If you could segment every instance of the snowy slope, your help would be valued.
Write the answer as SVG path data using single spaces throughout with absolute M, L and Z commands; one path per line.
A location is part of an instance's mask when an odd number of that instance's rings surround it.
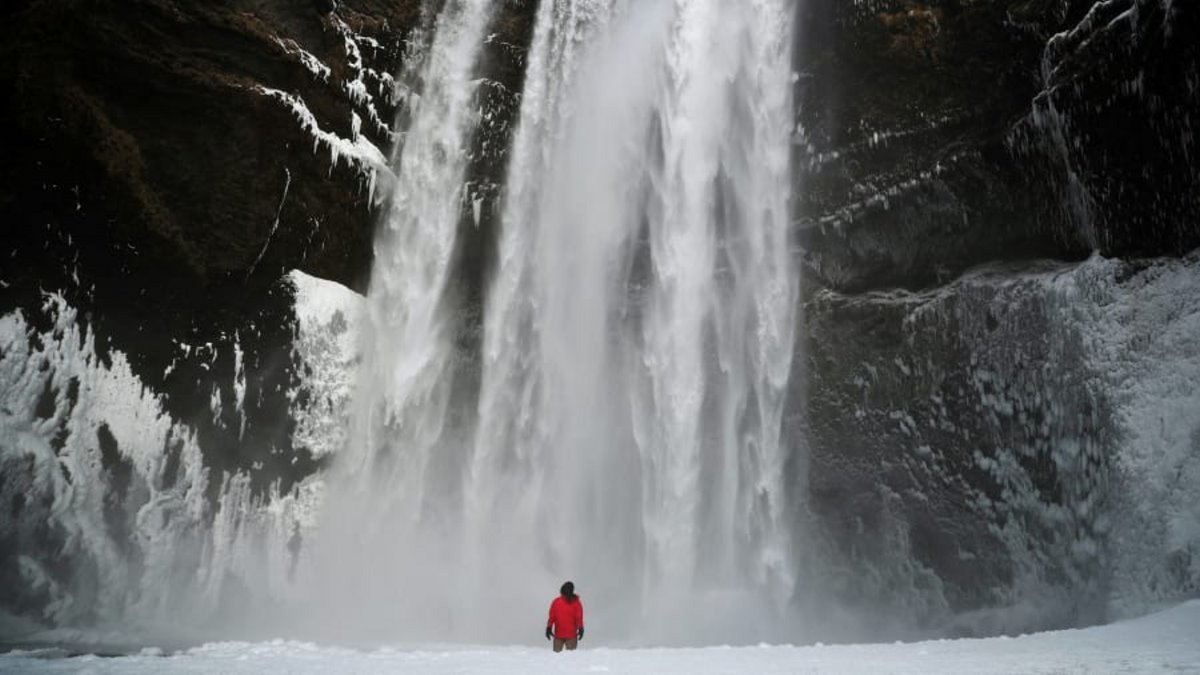
M 55 651 L 21 652 L 0 655 L 0 672 L 175 673 L 374 673 L 379 672 L 452 673 L 659 673 L 955 673 L 1200 673 L 1200 599 L 1145 617 L 1089 629 L 1050 632 L 1011 638 L 944 640 L 914 643 L 798 647 L 784 646 L 641 649 L 585 648 L 575 653 L 556 655 L 544 647 L 385 648 L 369 652 L 282 641 L 263 643 L 216 643 L 165 657 L 153 652 L 111 659 L 91 655 L 59 659 Z

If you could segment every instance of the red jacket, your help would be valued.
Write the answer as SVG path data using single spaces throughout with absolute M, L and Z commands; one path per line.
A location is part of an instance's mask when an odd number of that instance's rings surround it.
M 584 627 L 582 604 L 578 596 L 574 596 L 570 601 L 560 595 L 553 600 L 550 606 L 547 627 L 554 627 L 554 637 L 561 639 L 573 639 L 577 637 L 577 629 Z

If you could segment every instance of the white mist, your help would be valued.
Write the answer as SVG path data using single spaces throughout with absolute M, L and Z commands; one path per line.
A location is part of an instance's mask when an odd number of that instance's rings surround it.
M 364 638 L 522 642 L 538 638 L 547 604 L 563 579 L 574 578 L 597 640 L 646 643 L 727 642 L 784 638 L 762 632 L 778 624 L 795 581 L 783 475 L 788 448 L 780 433 L 797 326 L 798 282 L 789 239 L 792 3 L 787 0 L 657 0 L 650 1 L 544 0 L 539 8 L 503 202 L 495 271 L 486 297 L 479 391 L 470 397 L 449 388 L 455 358 L 446 299 L 474 110 L 471 73 L 489 13 L 485 1 L 448 3 L 423 63 L 424 90 L 395 163 L 400 187 L 378 237 L 360 381 L 348 445 L 331 481 L 321 539 L 304 583 L 318 591 L 319 624 Z

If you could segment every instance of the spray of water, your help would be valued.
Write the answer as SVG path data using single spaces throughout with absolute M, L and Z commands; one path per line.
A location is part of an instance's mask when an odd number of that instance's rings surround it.
M 494 3 L 489 0 L 452 0 L 426 3 L 425 33 L 416 35 L 403 79 L 412 88 L 404 111 L 410 122 L 392 160 L 398 179 L 376 238 L 375 258 L 364 323 L 361 367 L 346 445 L 331 476 L 319 538 L 301 580 L 318 629 L 337 637 L 359 639 L 442 636 L 456 628 L 448 623 L 444 583 L 450 581 L 439 563 L 454 557 L 443 529 L 429 525 L 437 510 L 450 506 L 439 477 L 448 473 L 439 466 L 452 444 L 444 432 L 451 399 L 450 379 L 455 368 L 451 319 L 445 299 L 464 202 L 463 185 L 469 141 L 478 121 L 473 74 Z
M 470 129 L 470 72 L 487 14 L 486 2 L 448 3 L 423 65 L 424 93 L 397 159 L 401 187 L 379 237 L 370 298 L 368 339 L 350 443 L 333 486 L 314 578 L 338 622 L 377 625 L 412 639 L 527 640 L 562 578 L 574 578 L 592 617 L 615 639 L 663 642 L 762 640 L 791 595 L 795 572 L 785 516 L 783 406 L 793 356 L 798 286 L 788 238 L 791 12 L 789 0 L 545 0 L 539 7 L 503 204 L 497 263 L 486 301 L 479 390 L 468 396 L 449 390 L 453 353 L 443 312 Z M 471 410 L 472 432 L 446 424 L 449 410 Z

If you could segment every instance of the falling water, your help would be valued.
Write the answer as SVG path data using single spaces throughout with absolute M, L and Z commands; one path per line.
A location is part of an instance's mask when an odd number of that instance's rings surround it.
M 526 92 L 510 170 L 498 268 L 487 311 L 480 424 L 470 491 L 475 526 L 487 530 L 504 504 L 516 505 L 503 525 L 525 548 L 544 549 L 550 577 L 580 575 L 603 597 L 620 597 L 650 617 L 702 589 L 723 592 L 768 588 L 784 599 L 792 586 L 783 484 L 785 447 L 780 436 L 782 405 L 792 357 L 797 287 L 787 236 L 790 18 L 788 3 L 693 2 L 611 3 L 578 0 L 543 3 L 528 68 Z
M 370 327 L 350 444 L 330 500 L 337 553 L 356 546 L 354 564 L 338 561 L 331 593 L 346 607 L 344 585 L 353 587 L 354 620 L 366 615 L 415 638 L 423 632 L 467 639 L 524 639 L 543 606 L 563 578 L 574 578 L 592 614 L 608 624 L 607 635 L 657 641 L 750 639 L 758 624 L 774 622 L 791 593 L 794 569 L 787 527 L 782 412 L 792 360 L 798 289 L 788 233 L 792 8 L 789 0 L 655 0 L 544 0 L 538 13 L 503 203 L 495 270 L 486 299 L 479 390 L 469 397 L 449 391 L 453 352 L 444 314 L 470 125 L 470 71 L 487 14 L 484 2 L 452 4 L 443 15 L 422 72 L 425 88 L 398 158 L 401 186 L 380 234 L 369 303 Z M 470 410 L 476 419 L 473 443 L 446 421 L 450 410 Z M 686 598 L 694 615 L 663 629 L 661 612 L 677 612 Z
M 324 628 L 359 638 L 402 635 L 443 635 L 449 626 L 428 609 L 442 600 L 434 594 L 442 581 L 437 562 L 452 556 L 428 521 L 429 511 L 447 506 L 437 477 L 450 445 L 446 427 L 454 368 L 452 318 L 445 296 L 452 274 L 457 232 L 464 210 L 463 186 L 469 143 L 477 123 L 475 67 L 494 3 L 490 0 L 451 0 L 425 3 L 424 32 L 413 37 L 402 82 L 409 87 L 404 113 L 409 123 L 391 161 L 398 177 L 376 237 L 374 265 L 368 297 L 360 373 L 346 446 L 334 469 L 317 547 L 302 586 L 316 598 L 321 616 L 313 618 Z

